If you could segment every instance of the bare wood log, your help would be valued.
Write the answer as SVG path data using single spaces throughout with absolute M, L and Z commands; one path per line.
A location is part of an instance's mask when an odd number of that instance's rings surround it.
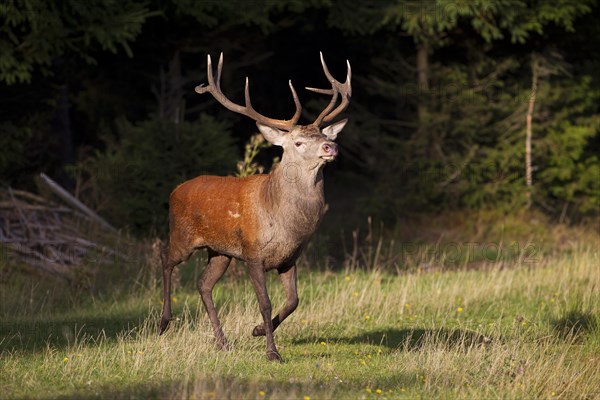
M 14 195 L 28 199 L 37 202 L 41 204 L 47 204 L 47 200 L 42 197 L 26 191 L 15 189 L 11 189 Z
M 31 229 L 28 221 L 23 212 L 19 206 L 14 196 L 12 189 L 9 186 L 8 191 L 10 196 L 14 203 L 14 206 L 17 211 L 18 214 L 22 225 L 27 231 L 29 236 L 30 234 L 31 236 Z
M 45 184 L 57 195 L 63 200 L 73 207 L 77 209 L 83 213 L 91 219 L 107 229 L 115 232 L 118 231 L 107 222 L 86 206 L 80 201 L 69 193 L 57 183 L 43 173 L 41 173 L 40 177 Z
M 0 191 L 0 242 L 10 264 L 20 265 L 29 271 L 39 271 L 56 278 L 60 278 L 70 282 L 76 281 L 81 274 L 93 271 L 92 265 L 98 268 L 100 264 L 109 264 L 119 260 L 129 260 L 130 256 L 127 251 L 133 245 L 120 235 L 113 235 L 114 229 L 97 231 L 93 226 L 101 223 L 80 207 L 68 202 L 68 206 L 54 203 L 30 193 L 10 189 Z M 93 232 L 93 238 L 88 235 L 90 228 Z
M 49 211 L 57 213 L 70 213 L 74 211 L 69 208 L 61 206 L 57 206 L 39 205 L 28 204 L 17 199 L 15 202 L 9 201 L 0 201 L 0 209 L 13 209 L 16 203 L 18 207 L 24 210 L 33 211 Z

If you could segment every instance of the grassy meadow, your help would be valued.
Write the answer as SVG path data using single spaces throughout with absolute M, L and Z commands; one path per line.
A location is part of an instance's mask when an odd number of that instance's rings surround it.
M 411 398 L 503 398 L 588 399 L 600 398 L 600 260 L 596 241 L 574 245 L 569 251 L 541 253 L 535 262 L 524 262 L 523 257 L 479 263 L 478 268 L 416 268 L 402 272 L 386 266 L 382 256 L 366 269 L 349 262 L 340 270 L 309 270 L 305 265 L 299 269 L 300 308 L 276 331 L 276 342 L 285 362 L 279 364 L 266 362 L 264 338 L 253 338 L 250 331 L 261 319 L 250 282 L 240 273 L 242 265 L 235 266 L 215 288 L 215 300 L 224 329 L 234 350 L 218 352 L 213 346 L 212 330 L 193 283 L 202 259 L 194 259 L 181 269 L 181 284 L 173 295 L 175 320 L 165 336 L 157 336 L 161 293 L 159 283 L 143 275 L 105 277 L 105 286 L 113 288 L 90 294 L 42 280 L 32 281 L 17 277 L 2 286 L 0 313 L 0 383 L 2 398 L 188 398 L 309 399 L 332 398 L 380 399 Z M 275 273 L 270 275 L 269 289 L 275 311 L 285 302 Z

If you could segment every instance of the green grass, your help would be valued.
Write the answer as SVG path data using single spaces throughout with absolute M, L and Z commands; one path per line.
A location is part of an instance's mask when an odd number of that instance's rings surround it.
M 215 288 L 215 299 L 225 332 L 234 348 L 227 353 L 213 348 L 212 330 L 193 284 L 193 272 L 184 270 L 183 285 L 175 294 L 175 321 L 165 336 L 157 337 L 156 328 L 160 311 L 160 290 L 122 279 L 115 290 L 93 296 L 65 291 L 50 284 L 24 282 L 2 286 L 0 335 L 0 385 L 3 397 L 12 398 L 234 398 L 413 398 L 600 398 L 600 262 L 597 248 L 591 247 L 560 255 L 545 256 L 535 264 L 497 262 L 484 269 L 393 274 L 376 270 L 366 271 L 317 272 L 299 269 L 300 308 L 276 331 L 276 342 L 285 361 L 281 364 L 266 362 L 264 338 L 252 338 L 250 333 L 260 318 L 252 287 L 246 279 L 228 275 Z M 268 285 L 275 310 L 283 303 L 283 295 L 274 273 Z

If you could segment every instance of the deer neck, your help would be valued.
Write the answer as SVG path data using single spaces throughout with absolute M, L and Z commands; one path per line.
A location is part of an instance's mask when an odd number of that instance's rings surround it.
M 277 188 L 275 194 L 282 200 L 288 201 L 294 199 L 323 198 L 323 164 L 308 167 L 308 168 L 294 162 L 286 162 L 285 156 L 280 163 L 275 165 L 269 177 L 270 184 Z
M 322 165 L 309 169 L 300 169 L 300 165 L 292 162 L 286 162 L 285 158 L 275 166 L 268 177 L 264 194 L 266 202 L 274 212 L 271 214 L 281 217 L 284 222 L 305 228 L 300 230 L 314 230 L 323 213 L 324 203 L 324 191 Z

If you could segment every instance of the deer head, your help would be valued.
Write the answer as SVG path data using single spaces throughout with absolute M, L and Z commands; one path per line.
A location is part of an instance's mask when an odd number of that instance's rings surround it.
M 257 112 L 253 107 L 250 98 L 248 77 L 245 86 L 245 105 L 241 106 L 230 101 L 222 92 L 220 86 L 220 80 L 223 62 L 223 54 L 221 53 L 217 68 L 217 75 L 215 79 L 210 54 L 207 58 L 207 72 L 208 86 L 200 85 L 195 88 L 196 92 L 201 94 L 208 92 L 227 109 L 249 117 L 256 121 L 259 130 L 265 139 L 274 145 L 283 147 L 284 151 L 281 163 L 294 163 L 303 167 L 302 169 L 313 170 L 318 169 L 326 163 L 334 160 L 338 154 L 337 145 L 334 141 L 347 122 L 347 119 L 322 127 L 333 120 L 348 106 L 351 95 L 351 69 L 347 60 L 347 77 L 344 83 L 339 82 L 330 74 L 321 52 L 320 57 L 324 72 L 332 87 L 331 89 L 305 88 L 311 91 L 332 96 L 331 100 L 327 106 L 311 124 L 305 125 L 297 125 L 302 112 L 302 108 L 297 94 L 290 79 L 289 85 L 296 108 L 294 115 L 288 120 L 282 120 L 269 118 Z M 342 101 L 335 107 L 340 96 Z

